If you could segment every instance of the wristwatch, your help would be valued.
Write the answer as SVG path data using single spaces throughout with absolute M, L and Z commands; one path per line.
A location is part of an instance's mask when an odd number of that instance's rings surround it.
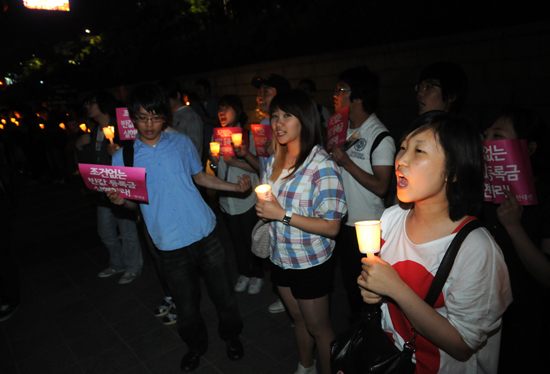
M 290 221 L 293 213 L 291 211 L 287 211 L 283 219 L 282 218 L 282 223 L 285 225 L 290 225 Z
M 214 163 L 210 162 L 210 167 L 212 170 L 217 169 L 218 166 L 213 164 Z

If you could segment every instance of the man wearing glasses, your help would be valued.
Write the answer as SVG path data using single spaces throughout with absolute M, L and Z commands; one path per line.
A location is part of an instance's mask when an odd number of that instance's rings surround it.
M 126 284 L 132 282 L 141 272 L 143 260 L 136 224 L 136 213 L 112 205 L 104 194 L 99 194 L 97 205 L 98 233 L 103 243 L 108 249 L 110 256 L 109 266 L 97 275 L 101 278 L 106 278 L 118 273 L 124 273 L 120 279 L 118 284 Z M 88 117 L 95 121 L 96 125 L 92 132 L 81 135 L 76 142 L 77 156 L 80 163 L 111 165 L 111 156 L 115 152 L 119 138 L 115 119 L 116 99 L 108 92 L 97 92 L 91 99 L 84 102 Z M 105 137 L 102 129 L 107 126 L 115 126 L 115 144 L 111 144 Z
M 379 220 L 385 208 L 383 198 L 387 193 L 394 167 L 395 144 L 387 129 L 374 113 L 378 102 L 379 92 L 378 76 L 365 66 L 348 69 L 340 74 L 334 94 L 335 112 L 349 106 L 349 119 L 347 139 L 356 134 L 359 138 L 347 151 L 336 147 L 332 152 L 333 159 L 339 164 L 348 205 L 348 217 L 342 221 L 339 235 L 336 240 L 337 244 L 336 252 L 340 259 L 343 281 L 347 292 L 351 315 L 350 322 L 359 317 L 363 302 L 356 282 L 361 270 L 361 258 L 354 226 L 356 221 Z M 380 134 L 381 138 L 377 146 L 374 142 Z
M 419 79 L 419 83 L 415 87 L 419 112 L 417 113 L 420 115 L 433 110 L 441 110 L 447 112 L 459 113 L 464 104 L 468 89 L 467 77 L 461 66 L 452 62 L 437 62 L 426 67 L 421 73 Z

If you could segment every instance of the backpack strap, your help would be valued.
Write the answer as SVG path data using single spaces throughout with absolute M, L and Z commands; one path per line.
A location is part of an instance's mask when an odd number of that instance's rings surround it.
M 390 133 L 386 131 L 379 133 L 378 135 L 375 139 L 371 147 L 370 154 L 370 158 L 371 168 L 372 166 L 372 157 L 374 150 L 378 147 L 382 140 L 388 136 L 390 136 Z
M 426 303 L 433 307 L 442 289 L 444 284 L 447 279 L 453 265 L 458 252 L 463 242 L 470 232 L 482 226 L 481 225 L 478 219 L 472 219 L 462 226 L 452 241 L 443 258 L 436 274 L 425 299 Z
M 134 163 L 134 145 L 135 144 L 131 143 L 126 145 L 123 148 L 123 161 L 125 166 L 128 167 L 133 167 Z

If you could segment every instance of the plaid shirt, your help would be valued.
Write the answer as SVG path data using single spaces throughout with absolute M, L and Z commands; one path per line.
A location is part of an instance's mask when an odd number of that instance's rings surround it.
M 284 209 L 303 216 L 322 218 L 328 220 L 341 220 L 347 211 L 345 197 L 341 178 L 337 164 L 333 161 L 322 147 L 315 146 L 302 166 L 289 178 L 283 182 L 278 192 L 277 200 Z M 272 221 L 270 225 L 270 232 L 272 247 L 271 261 L 284 269 L 303 269 L 319 265 L 329 259 L 335 246 L 335 241 L 326 237 L 306 232 L 278 221 Z M 269 177 L 273 171 L 273 157 L 271 157 L 263 177 L 263 183 L 270 183 Z

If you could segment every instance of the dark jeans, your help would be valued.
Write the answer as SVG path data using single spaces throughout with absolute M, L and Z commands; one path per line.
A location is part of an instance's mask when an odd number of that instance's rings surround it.
M 206 325 L 200 313 L 201 289 L 199 279 L 199 272 L 204 278 L 209 296 L 216 308 L 218 319 L 218 332 L 221 339 L 225 341 L 239 337 L 243 326 L 238 309 L 224 249 L 215 229 L 210 235 L 188 246 L 172 251 L 159 251 L 164 276 L 172 295 L 173 300 L 176 306 L 178 331 L 183 341 L 187 344 L 190 351 L 199 352 L 204 352 L 208 345 L 208 338 Z
M 255 205 L 248 212 L 236 215 L 231 215 L 224 212 L 225 222 L 231 237 L 239 274 L 248 277 L 263 278 L 264 274 L 261 263 L 261 259 L 253 254 L 251 250 L 252 241 L 251 237 L 253 228 L 259 219 L 256 212 Z
M 357 281 L 362 269 L 361 259 L 365 256 L 360 253 L 355 229 L 353 226 L 349 226 L 342 224 L 338 235 L 336 239 L 336 247 L 335 252 L 340 261 L 341 272 L 344 286 L 346 290 L 352 318 L 356 316 L 360 316 L 361 310 L 364 304 Z

